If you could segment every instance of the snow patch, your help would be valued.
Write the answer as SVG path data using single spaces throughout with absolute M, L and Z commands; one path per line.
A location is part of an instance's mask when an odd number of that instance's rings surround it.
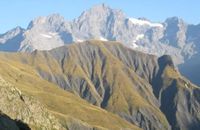
M 7 39 L 0 38 L 0 44 L 4 44 L 7 40 Z
M 52 36 L 47 34 L 40 34 L 40 36 L 47 38 L 52 38 Z
M 144 34 L 140 34 L 136 36 L 135 41 L 134 39 L 131 46 L 133 47 L 131 48 L 138 48 L 139 46 L 135 43 L 138 41 L 144 38 Z
M 103 37 L 100 37 L 99 40 L 103 41 L 107 41 L 109 40 Z
M 53 32 L 49 32 L 49 35 L 54 36 L 58 35 L 58 33 Z
M 163 25 L 160 23 L 153 23 L 149 21 L 132 18 L 129 18 L 130 21 L 134 24 L 141 26 L 147 25 L 151 27 L 161 27 L 162 29 Z
M 83 42 L 85 40 L 79 39 L 77 39 L 76 42 Z
M 57 34 L 59 33 L 52 32 L 47 33 L 49 34 L 40 34 L 42 37 L 49 38 L 49 39 L 54 37 L 59 35 Z
M 140 34 L 136 36 L 136 41 L 137 41 L 144 38 L 144 34 Z
M 132 48 L 138 48 L 138 46 L 133 40 L 132 46 L 131 44 Z

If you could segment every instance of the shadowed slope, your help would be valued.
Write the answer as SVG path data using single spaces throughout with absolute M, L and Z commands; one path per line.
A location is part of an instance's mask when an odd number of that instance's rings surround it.
M 161 67 L 159 74 L 155 80 L 153 85 L 157 90 L 157 94 L 156 94 L 161 104 L 160 108 L 166 116 L 169 122 L 172 127 L 172 130 L 199 130 L 200 128 L 200 116 L 199 112 L 200 106 L 200 89 L 189 81 L 180 75 L 178 71 L 174 68 L 172 61 L 169 56 L 164 56 L 158 59 L 160 69 Z
M 29 126 L 25 123 L 24 123 L 20 120 L 13 120 L 8 116 L 4 114 L 1 112 L 0 113 L 0 129 L 3 130 L 30 130 Z

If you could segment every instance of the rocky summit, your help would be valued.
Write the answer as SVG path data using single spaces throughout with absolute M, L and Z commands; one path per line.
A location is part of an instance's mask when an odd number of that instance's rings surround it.
M 167 55 L 171 55 L 175 64 L 179 67 L 182 74 L 188 78 L 193 82 L 198 85 L 200 85 L 199 81 L 200 81 L 199 77 L 192 72 L 194 71 L 184 71 L 189 69 L 186 67 L 190 67 L 196 71 L 200 62 L 196 62 L 199 58 L 200 46 L 199 42 L 200 36 L 198 35 L 200 31 L 200 25 L 195 25 L 186 23 L 183 19 L 176 17 L 167 18 L 164 22 L 153 22 L 144 18 L 131 18 L 126 16 L 122 11 L 123 10 L 113 9 L 108 6 L 104 4 L 100 4 L 93 7 L 85 11 L 78 17 L 70 21 L 58 14 L 54 14 L 47 16 L 43 16 L 36 18 L 29 23 L 28 27 L 24 29 L 20 27 L 17 27 L 5 33 L 0 35 L 0 50 L 5 51 L 10 51 L 31 52 L 35 50 L 49 50 L 68 44 L 85 41 L 85 40 L 96 39 L 104 41 L 115 41 L 122 42 L 126 46 L 133 49 L 139 50 L 146 53 L 153 54 L 158 56 Z
M 0 72 L 1 78 L 0 93 L 0 110 L 11 119 L 10 123 L 15 123 L 17 128 L 15 120 L 19 120 L 32 129 L 52 129 L 75 130 L 79 129 L 84 130 L 89 130 L 93 129 L 98 130 L 175 130 L 200 130 L 200 117 L 199 113 L 200 105 L 200 88 L 192 83 L 184 77 L 181 74 L 176 67 L 171 56 L 167 55 L 159 57 L 133 50 L 121 43 L 108 41 L 96 40 L 88 40 L 88 41 L 76 43 L 60 47 L 47 51 L 40 51 L 36 50 L 31 53 L 6 53 L 4 52 L 0 54 Z

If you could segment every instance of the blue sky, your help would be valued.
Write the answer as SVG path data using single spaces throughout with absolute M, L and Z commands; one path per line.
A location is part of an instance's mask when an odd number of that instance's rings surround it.
M 183 18 L 186 22 L 195 24 L 200 23 L 200 0 L 0 0 L 0 33 L 4 33 L 4 32 L 17 26 L 21 26 L 26 28 L 29 22 L 36 17 L 41 16 L 45 16 L 54 13 L 58 13 L 64 16 L 68 20 L 72 19 L 79 16 L 84 10 L 88 9 L 93 6 L 99 4 L 104 3 L 112 8 L 120 9 L 124 11 L 127 16 L 132 17 L 144 17 L 149 19 L 153 21 L 164 21 L 167 17 L 176 16 Z

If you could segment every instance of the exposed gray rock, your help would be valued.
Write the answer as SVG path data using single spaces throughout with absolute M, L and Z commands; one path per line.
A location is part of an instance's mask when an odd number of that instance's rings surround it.
M 165 22 L 161 23 L 155 23 L 148 20 L 144 18 L 142 19 L 129 18 L 120 10 L 112 9 L 104 4 L 100 4 L 102 5 L 97 5 L 88 10 L 84 11 L 79 17 L 71 21 L 66 21 L 61 15 L 55 14 L 49 16 L 43 17 L 39 17 L 30 22 L 27 29 L 16 28 L 0 36 L 0 50 L 5 51 L 20 51 L 31 52 L 35 50 L 48 50 L 68 44 L 75 42 L 79 42 L 91 39 L 96 39 L 114 41 L 120 41 L 125 45 L 133 49 L 140 50 L 140 51 L 160 56 L 166 54 L 171 55 L 176 65 L 187 63 L 193 59 L 194 55 L 200 52 L 200 45 L 199 43 L 200 39 L 199 35 L 200 29 L 200 25 L 193 25 L 185 23 L 182 19 L 176 17 L 168 18 Z M 194 76 L 183 72 L 191 81 L 197 83 Z M 187 69 L 182 66 L 183 70 Z
M 0 50 L 3 51 L 15 52 L 19 50 L 18 49 L 20 48 L 20 45 L 23 40 L 24 39 L 23 34 L 25 30 L 26 29 L 22 29 L 21 27 L 17 27 L 9 31 L 4 34 L 0 35 Z

